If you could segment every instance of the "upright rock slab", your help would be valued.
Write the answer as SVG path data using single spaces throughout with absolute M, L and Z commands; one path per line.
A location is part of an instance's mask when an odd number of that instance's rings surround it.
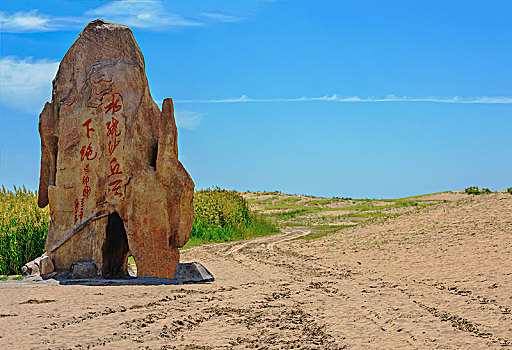
M 174 271 L 179 262 L 179 249 L 188 241 L 193 221 L 193 181 L 178 159 L 177 132 L 171 98 L 164 100 L 161 111 L 151 97 L 147 80 L 143 55 L 128 27 L 98 19 L 88 24 L 63 58 L 53 84 L 52 101 L 46 103 L 39 120 L 42 153 L 38 203 L 41 208 L 50 205 L 51 222 L 47 237 L 46 250 L 54 262 L 56 272 L 68 271 L 72 262 L 95 262 L 99 275 L 106 277 L 124 276 L 127 272 L 127 259 L 130 252 L 135 258 L 139 275 L 146 275 L 164 278 L 174 278 Z

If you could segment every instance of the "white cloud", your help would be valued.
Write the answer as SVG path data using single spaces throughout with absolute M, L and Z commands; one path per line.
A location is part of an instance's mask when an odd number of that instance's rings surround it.
M 187 19 L 182 17 L 177 14 L 167 11 L 162 2 L 158 0 L 122 0 L 108 3 L 85 13 L 86 15 L 98 16 L 110 21 L 118 22 L 131 27 L 147 29 L 161 29 L 169 27 L 188 26 L 197 26 L 202 24 L 196 21 Z
M 20 59 L 16 57 L 9 56 L 0 59 L 0 103 L 12 109 L 18 109 L 30 113 L 40 113 L 46 101 L 51 99 L 52 81 L 55 76 L 59 66 L 59 62 L 47 60 L 33 60 L 32 58 Z
M 314 101 L 337 102 L 353 103 L 358 102 L 368 103 L 387 102 L 424 102 L 441 103 L 464 104 L 512 104 L 512 97 L 505 96 L 465 98 L 457 96 L 445 98 L 441 97 L 428 97 L 414 98 L 403 96 L 405 97 L 398 97 L 394 95 L 389 95 L 383 98 L 374 98 L 376 97 L 363 98 L 355 96 L 351 97 L 339 97 L 335 94 L 331 96 L 311 97 L 289 98 L 250 98 L 244 95 L 238 98 L 210 99 L 200 100 L 191 99 L 187 100 L 175 100 L 174 103 L 233 103 L 256 102 L 310 102 Z
M 51 30 L 50 25 L 49 27 L 50 17 L 37 13 L 37 10 L 33 10 L 28 12 L 17 12 L 11 15 L 5 12 L 0 12 L 0 31 L 5 32 L 34 32 L 47 31 Z
M 205 114 L 184 110 L 175 111 L 175 116 L 176 122 L 178 127 L 185 129 L 192 130 L 196 129 L 200 124 L 204 115 Z
M 161 30 L 179 27 L 201 26 L 209 22 L 235 22 L 243 20 L 243 18 L 213 11 L 201 12 L 196 8 L 190 12 L 193 18 L 186 18 L 175 12 L 168 10 L 162 0 L 118 0 L 105 3 L 94 9 L 90 10 L 79 16 L 67 17 L 62 17 L 40 14 L 36 9 L 26 12 L 17 12 L 13 14 L 0 11 L 0 31 L 14 33 L 55 31 L 62 30 L 76 30 L 84 27 L 86 23 L 99 17 L 106 20 L 123 24 L 135 28 L 150 30 Z M 188 7 L 183 2 L 179 8 Z M 171 3 L 172 6 L 177 7 L 176 3 Z
M 201 13 L 201 16 L 206 17 L 206 18 L 221 22 L 228 22 L 228 23 L 241 21 L 243 18 L 224 14 L 215 12 L 205 12 Z
M 13 33 L 23 33 L 42 32 L 62 30 L 72 30 L 81 28 L 88 22 L 87 18 L 83 17 L 56 17 L 38 13 L 37 10 L 32 10 L 28 12 L 17 12 L 13 14 L 9 14 L 6 12 L 0 12 L 0 32 Z

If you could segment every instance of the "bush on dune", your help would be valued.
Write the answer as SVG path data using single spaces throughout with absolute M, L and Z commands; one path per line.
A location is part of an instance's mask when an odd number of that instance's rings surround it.
M 230 191 L 216 187 L 216 188 L 197 191 L 194 195 L 194 221 L 190 239 L 186 246 L 187 247 L 204 243 L 215 242 L 223 242 L 261 236 L 273 233 L 278 232 L 271 222 L 256 214 L 249 210 L 248 202 L 237 191 Z
M 480 189 L 478 187 L 474 186 L 473 187 L 469 187 L 464 190 L 466 194 L 472 194 L 476 195 L 485 194 L 493 193 L 488 188 L 484 188 Z

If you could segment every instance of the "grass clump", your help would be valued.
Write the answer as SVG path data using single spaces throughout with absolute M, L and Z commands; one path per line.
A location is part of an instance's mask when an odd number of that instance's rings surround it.
M 479 189 L 478 187 L 474 186 L 464 189 L 465 193 L 470 194 L 478 195 L 483 194 L 488 194 L 493 192 L 488 189 L 489 188 L 485 188 Z
M 507 191 L 506 189 L 507 193 L 512 194 L 512 187 L 508 188 Z
M 37 205 L 37 198 L 36 194 L 24 188 L 18 188 L 14 187 L 14 192 L 7 190 L 2 186 L 0 194 L 0 275 L 16 274 L 20 272 L 23 264 L 36 258 L 44 253 L 47 231 L 50 223 L 49 208 L 40 209 Z
M 278 229 L 273 226 L 273 224 L 262 216 L 250 211 L 248 203 L 238 192 L 225 190 L 218 187 L 214 187 L 216 188 L 197 191 L 194 196 L 194 221 L 189 242 L 186 244 L 185 248 L 200 244 L 218 242 L 224 242 L 244 239 L 272 234 L 278 232 Z

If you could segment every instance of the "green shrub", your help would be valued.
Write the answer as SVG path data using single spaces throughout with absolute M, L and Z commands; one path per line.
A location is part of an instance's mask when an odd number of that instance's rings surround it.
M 249 207 L 247 202 L 237 191 L 230 191 L 216 187 L 216 188 L 197 191 L 194 195 L 194 225 L 205 225 L 217 227 L 240 227 L 247 226 L 251 219 L 249 213 Z
M 44 253 L 45 249 L 46 236 L 50 221 L 49 208 L 40 209 L 37 205 L 37 196 L 23 187 L 23 189 L 14 187 L 14 192 L 8 191 L 2 186 L 0 194 L 0 275 L 15 274 L 20 273 L 22 265 L 36 258 Z
M 479 189 L 478 187 L 474 186 L 473 187 L 469 187 L 465 189 L 465 193 L 470 194 L 478 195 L 483 194 L 488 194 L 493 192 L 490 189 L 486 188 Z
M 213 242 L 223 242 L 248 238 L 271 234 L 278 231 L 271 222 L 256 214 L 250 211 L 247 200 L 235 191 L 230 191 L 216 187 L 215 188 L 197 191 L 194 195 L 194 220 L 190 239 L 187 247 L 199 244 Z
M 511 187 L 506 190 L 509 194 L 512 194 L 512 187 Z
M 469 187 L 464 190 L 465 192 L 465 193 L 469 194 L 473 194 L 478 195 L 480 194 L 480 192 L 478 188 L 479 187 L 474 186 L 473 187 Z

